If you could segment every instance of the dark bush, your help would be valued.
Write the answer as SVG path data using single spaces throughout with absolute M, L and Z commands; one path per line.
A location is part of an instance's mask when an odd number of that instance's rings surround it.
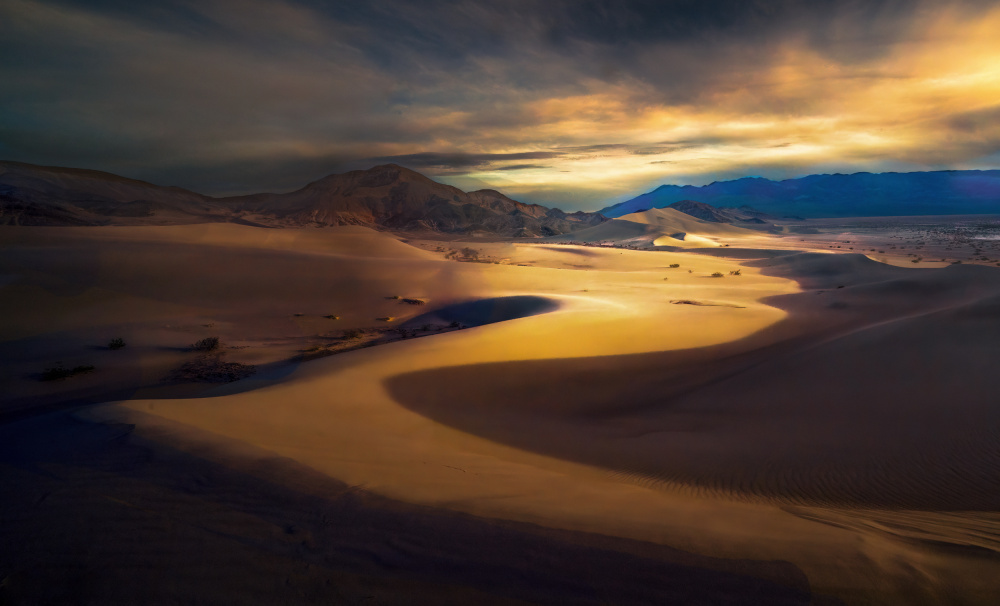
M 218 349 L 220 345 L 219 337 L 215 336 L 213 337 L 207 337 L 197 342 L 190 347 L 197 351 L 214 351 Z
M 256 366 L 234 362 L 226 362 L 222 359 L 223 353 L 210 355 L 201 356 L 197 359 L 187 362 L 173 372 L 170 378 L 176 381 L 189 382 L 207 382 L 220 383 L 236 381 L 250 376 L 256 373 Z
M 82 374 L 85 374 L 93 371 L 95 367 L 91 365 L 81 365 L 70 369 L 60 366 L 58 366 L 47 369 L 41 373 L 40 380 L 45 381 L 50 381 L 59 380 Z
M 112 350 L 116 350 L 124 348 L 126 345 L 125 341 L 120 337 L 113 339 L 109 341 L 107 347 Z

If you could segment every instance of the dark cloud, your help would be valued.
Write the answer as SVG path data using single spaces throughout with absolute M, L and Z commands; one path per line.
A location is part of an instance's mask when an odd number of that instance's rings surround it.
M 631 157 L 643 166 L 681 166 L 675 158 L 644 159 L 689 151 L 688 162 L 704 162 L 700 148 L 744 145 L 791 151 L 800 133 L 724 126 L 747 115 L 781 120 L 842 113 L 845 90 L 909 77 L 876 63 L 903 43 L 917 45 L 920 26 L 945 14 L 969 17 L 997 7 L 994 1 L 866 0 L 373 0 L 366 2 L 329 2 L 321 0 L 31 0 L 7 0 L 0 5 L 0 152 L 8 159 L 100 169 L 214 193 L 292 189 L 329 173 L 393 161 L 433 175 L 458 177 L 479 170 L 511 174 L 529 168 L 561 174 L 571 161 Z M 936 136 L 934 150 L 899 150 L 896 159 L 947 166 L 996 152 L 998 109 L 960 109 L 920 122 Z M 714 108 L 720 124 L 705 119 L 682 134 L 645 137 L 640 126 L 623 135 L 610 128 L 658 107 L 678 110 L 665 124 L 680 129 L 691 112 Z M 520 188 L 536 201 L 547 195 L 576 204 L 599 206 L 609 191 L 533 184 Z M 769 159 L 733 166 L 732 171 L 781 169 Z M 885 158 L 860 150 L 844 156 L 873 166 Z M 698 165 L 699 175 L 726 172 Z M 641 182 L 620 179 L 619 190 Z
M 530 169 L 546 169 L 551 167 L 546 165 L 532 164 L 516 164 L 514 165 L 508 165 L 495 168 L 494 170 L 503 171 L 510 171 Z
M 996 133 L 1000 132 L 1000 106 L 981 109 L 971 111 L 963 112 L 950 116 L 945 120 L 945 125 L 949 128 L 958 132 L 974 134 L 983 133 Z
M 552 151 L 548 152 L 532 152 L 480 154 L 428 152 L 370 158 L 362 162 L 375 164 L 386 163 L 394 163 L 406 166 L 410 168 L 437 168 L 448 169 L 481 168 L 496 162 L 523 160 L 552 159 L 561 156 L 559 152 Z M 536 165 L 518 165 L 520 169 Z M 501 168 L 498 170 L 511 170 Z

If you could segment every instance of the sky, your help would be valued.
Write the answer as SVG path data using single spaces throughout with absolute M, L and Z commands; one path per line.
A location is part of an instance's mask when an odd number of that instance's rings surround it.
M 214 195 L 293 190 L 325 175 L 394 162 L 467 190 L 493 187 L 516 199 L 571 210 L 593 210 L 666 184 L 699 184 L 745 176 L 791 178 L 812 173 L 1000 168 L 1000 1 L 702 0 L 321 1 L 317 0 L 0 0 L 0 159 L 96 169 Z

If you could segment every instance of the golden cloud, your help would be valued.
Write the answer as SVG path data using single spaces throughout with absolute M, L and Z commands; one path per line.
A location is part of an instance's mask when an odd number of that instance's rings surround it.
M 932 19 L 917 23 L 903 38 L 872 59 L 855 63 L 835 62 L 802 42 L 788 41 L 771 53 L 770 62 L 700 92 L 694 100 L 683 104 L 650 103 L 656 95 L 650 86 L 635 80 L 610 89 L 598 82 L 587 83 L 595 92 L 535 100 L 526 105 L 534 125 L 490 132 L 488 139 L 500 146 L 474 146 L 477 152 L 541 151 L 557 148 L 577 148 L 541 166 L 509 172 L 486 167 L 470 175 L 514 192 L 565 187 L 619 193 L 651 180 L 737 173 L 741 167 L 802 167 L 840 165 L 864 170 L 873 163 L 911 165 L 915 169 L 944 166 L 959 168 L 975 166 L 977 160 L 1000 149 L 1000 103 L 1000 8 L 974 17 L 953 12 L 939 13 Z

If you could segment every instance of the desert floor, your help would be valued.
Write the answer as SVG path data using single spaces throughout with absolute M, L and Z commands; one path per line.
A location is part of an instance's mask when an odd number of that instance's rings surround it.
M 0 415 L 0 602 L 165 603 L 717 603 L 987 604 L 1000 592 L 1000 417 L 991 373 L 1000 352 L 1000 268 L 964 263 L 912 264 L 908 242 L 880 262 L 871 251 L 830 250 L 835 238 L 852 239 L 839 225 L 816 234 L 773 235 L 707 224 L 653 211 L 565 237 L 529 242 L 437 241 L 350 228 L 282 230 L 220 224 L 171 227 L 1 228 Z M 242 371 L 253 365 L 256 374 L 233 382 L 199 382 L 197 369 Z M 94 366 L 92 371 L 56 381 L 39 381 L 45 369 Z M 216 335 L 222 346 L 211 352 L 192 351 L 191 344 Z M 106 347 L 117 336 L 127 347 Z

